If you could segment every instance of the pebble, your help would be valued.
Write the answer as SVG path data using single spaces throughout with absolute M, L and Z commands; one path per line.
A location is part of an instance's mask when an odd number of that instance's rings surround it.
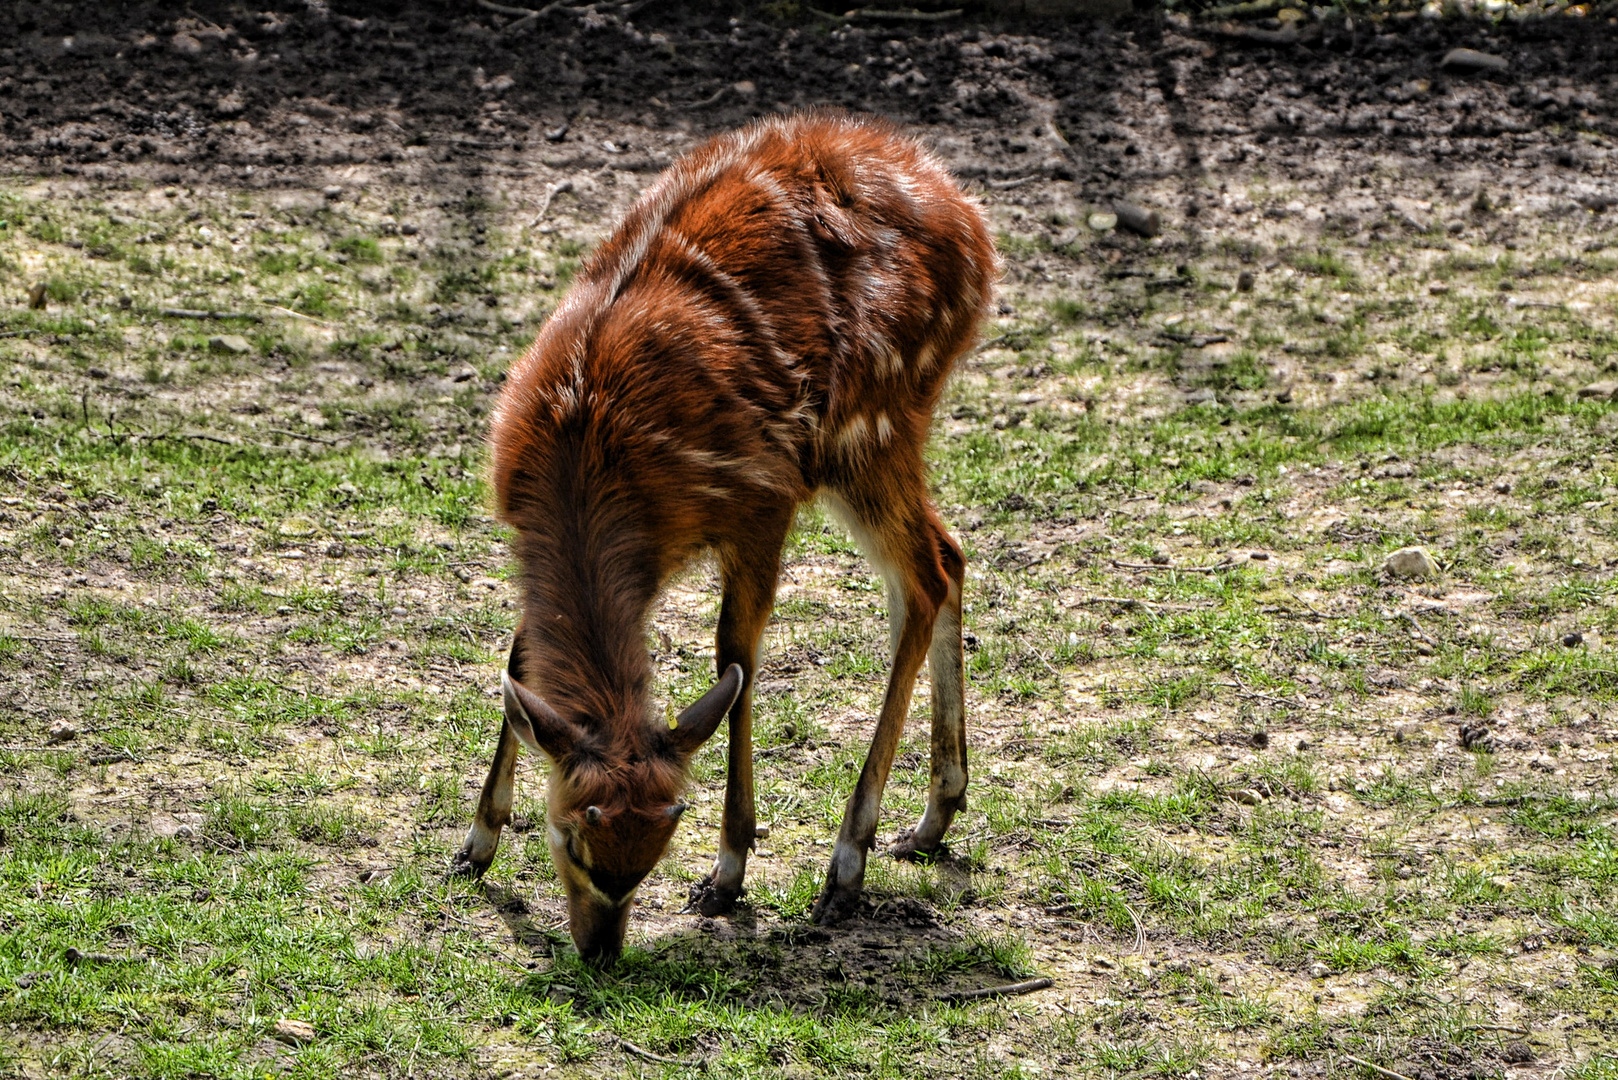
M 28 294 L 28 305 L 30 309 L 41 310 L 46 309 L 46 286 L 45 282 L 38 282 L 30 288 Z
M 48 745 L 54 745 L 70 741 L 76 738 L 78 732 L 76 727 L 68 721 L 59 719 L 51 725 L 46 741 Z
M 1575 631 L 1562 636 L 1562 644 L 1569 648 L 1573 648 L 1583 644 L 1584 640 L 1582 633 Z
M 1254 561 L 1266 561 L 1270 558 L 1269 553 L 1262 551 L 1255 551 L 1250 553 L 1250 559 Z
M 1263 796 L 1256 789 L 1240 789 L 1231 793 L 1230 798 L 1239 804 L 1249 806 L 1256 806 L 1262 804 Z
M 1323 979 L 1330 975 L 1331 969 L 1324 962 L 1317 962 L 1309 966 L 1308 972 L 1311 977 L 1317 979 Z
M 1465 48 L 1457 48 L 1449 51 L 1439 63 L 1442 70 L 1469 73 L 1484 71 L 1492 71 L 1503 72 L 1509 70 L 1509 62 L 1503 57 Z
M 314 1041 L 316 1034 L 314 1027 L 308 1022 L 290 1018 L 277 1019 L 273 1027 L 273 1035 L 277 1040 L 292 1044 L 299 1045 Z
M 1603 380 L 1585 386 L 1578 390 L 1577 397 L 1582 400 L 1587 399 L 1611 399 L 1618 395 L 1618 381 L 1608 380 Z
M 1154 209 L 1144 208 L 1128 202 L 1119 201 L 1112 204 L 1118 225 L 1141 236 L 1149 238 L 1158 236 L 1161 231 L 1161 215 Z
M 343 188 L 335 184 L 322 188 L 322 195 L 329 200 L 335 200 L 340 198 L 343 193 Z
M 252 352 L 252 346 L 243 336 L 234 334 L 215 335 L 209 339 L 209 347 L 216 352 L 224 352 L 239 355 L 245 355 Z
M 1204 387 L 1187 393 L 1185 397 L 1185 403 L 1189 406 L 1206 404 L 1210 405 L 1217 404 L 1217 394 L 1213 389 Z
M 1105 212 L 1094 212 L 1087 217 L 1087 224 L 1090 229 L 1099 232 L 1109 231 L 1116 227 L 1119 219 L 1117 214 Z
M 1420 546 L 1413 546 L 1396 550 L 1386 557 L 1383 567 L 1390 576 L 1403 579 L 1418 580 L 1428 580 L 1438 577 L 1440 571 L 1435 559 L 1428 550 Z
M 110 373 L 105 369 L 93 366 L 88 369 L 86 373 L 90 378 L 100 380 L 108 378 Z

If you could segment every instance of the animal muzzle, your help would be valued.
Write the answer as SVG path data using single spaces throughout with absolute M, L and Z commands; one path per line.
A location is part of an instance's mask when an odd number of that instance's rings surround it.
M 606 966 L 614 962 L 622 951 L 630 911 L 633 905 L 633 892 L 616 905 L 596 896 L 569 896 L 568 903 L 570 934 L 581 958 L 597 965 Z

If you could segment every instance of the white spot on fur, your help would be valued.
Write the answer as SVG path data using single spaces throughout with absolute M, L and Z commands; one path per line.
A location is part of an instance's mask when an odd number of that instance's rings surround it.
M 863 445 L 869 438 L 870 434 L 868 422 L 863 415 L 855 415 L 837 435 L 837 443 L 839 447 L 845 454 L 852 455 L 859 453 Z
M 893 433 L 893 426 L 887 414 L 883 412 L 877 414 L 875 423 L 876 437 L 879 444 L 886 445 L 890 440 Z

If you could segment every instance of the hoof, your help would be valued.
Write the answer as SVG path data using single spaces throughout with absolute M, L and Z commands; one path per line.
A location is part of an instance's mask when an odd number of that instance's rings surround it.
M 856 914 L 860 907 L 860 893 L 858 889 L 838 888 L 829 883 L 816 902 L 811 913 L 811 921 L 818 926 L 834 926 Z
M 719 888 L 714 882 L 711 874 L 691 887 L 685 911 L 698 913 L 706 917 L 713 917 L 731 913 L 744 890 Z
M 907 828 L 898 834 L 887 848 L 887 854 L 897 860 L 930 862 L 948 851 L 947 846 L 941 842 L 932 848 L 918 847 L 915 841 L 915 828 Z
M 453 858 L 447 875 L 452 878 L 466 878 L 479 881 L 492 863 L 492 859 L 483 861 L 475 860 L 472 856 L 469 848 L 462 848 Z

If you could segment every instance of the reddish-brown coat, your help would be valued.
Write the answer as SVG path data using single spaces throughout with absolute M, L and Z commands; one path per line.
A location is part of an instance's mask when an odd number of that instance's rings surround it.
M 781 540 L 799 505 L 826 490 L 888 563 L 903 563 L 899 575 L 936 610 L 959 577 L 959 554 L 927 504 L 921 454 L 935 404 L 953 362 L 972 342 L 989 297 L 997 259 L 980 213 L 929 154 L 884 124 L 837 114 L 766 120 L 707 142 L 663 173 L 587 263 L 577 282 L 509 376 L 492 424 L 490 479 L 498 513 L 513 529 L 523 616 L 509 668 L 569 725 L 552 754 L 552 825 L 589 848 L 589 860 L 639 881 L 666 848 L 688 756 L 652 708 L 645 631 L 649 613 L 666 579 L 705 549 L 717 549 L 724 567 L 759 567 L 771 590 Z M 763 630 L 757 614 L 744 615 L 745 635 Z M 582 816 L 586 807 L 600 807 L 595 828 Z M 752 663 L 738 657 L 750 691 Z

